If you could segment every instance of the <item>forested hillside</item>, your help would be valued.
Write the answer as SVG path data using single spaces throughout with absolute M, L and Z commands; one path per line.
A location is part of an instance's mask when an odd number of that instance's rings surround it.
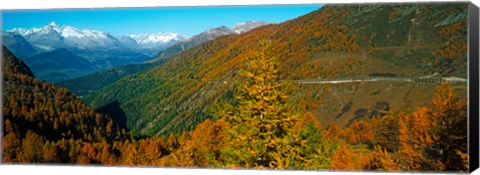
M 59 146 L 70 140 L 72 142 L 110 142 L 114 140 L 126 138 L 127 134 L 124 129 L 119 128 L 116 122 L 107 116 L 97 113 L 90 107 L 65 89 L 57 87 L 47 82 L 36 79 L 26 65 L 5 48 L 3 46 L 2 50 L 3 74 L 4 79 L 2 96 L 3 102 L 3 160 L 7 162 L 38 162 L 42 156 L 42 146 L 47 145 L 53 149 L 53 145 Z M 63 152 L 54 154 L 64 154 L 59 156 L 68 156 L 68 149 L 63 147 Z
M 123 165 L 159 165 L 160 157 L 167 155 L 179 146 L 176 135 L 171 135 L 167 141 L 166 137 L 132 138 L 126 129 L 119 127 L 116 116 L 106 116 L 95 111 L 67 90 L 37 79 L 32 74 L 29 67 L 4 47 L 2 47 L 3 77 L 3 116 L 2 121 L 4 125 L 2 132 L 2 163 L 42 163 Z
M 465 82 L 467 62 L 467 3 L 435 3 L 424 4 L 326 5 L 316 11 L 283 23 L 263 26 L 246 33 L 222 36 L 168 56 L 168 61 L 150 65 L 152 69 L 125 77 L 125 75 L 146 68 L 141 65 L 129 67 L 127 72 L 112 69 L 108 76 L 122 79 L 99 89 L 89 89 L 88 95 L 81 99 L 66 89 L 36 79 L 27 64 L 2 47 L 3 77 L 3 118 L 2 163 L 63 163 L 138 166 L 273 169 L 411 171 L 444 171 L 467 172 L 469 160 L 467 143 L 467 87 Z M 112 83 L 101 76 L 89 83 L 88 87 L 97 87 L 93 83 Z M 463 81 L 444 81 L 450 78 Z M 440 81 L 428 80 L 433 77 Z
M 45 122 L 40 121 L 38 126 L 29 124 L 30 117 L 23 119 L 26 107 L 21 107 L 11 100 L 4 107 L 4 118 L 3 161 L 9 163 L 33 163 L 38 162 L 116 165 L 126 165 L 192 167 L 203 167 L 299 169 L 370 170 L 392 171 L 413 170 L 466 171 L 468 167 L 466 123 L 466 102 L 455 96 L 447 83 L 437 87 L 431 107 L 419 107 L 414 112 L 400 111 L 384 117 L 379 116 L 354 122 L 351 126 L 342 129 L 333 124 L 325 130 L 310 112 L 300 112 L 296 110 L 291 97 L 292 91 L 291 82 L 280 80 L 278 59 L 271 50 L 270 42 L 263 40 L 260 46 L 248 60 L 248 66 L 240 71 L 239 79 L 241 83 L 235 85 L 234 101 L 221 101 L 212 111 L 215 120 L 206 119 L 192 131 L 177 135 L 170 133 L 167 140 L 165 136 L 134 139 L 126 131 L 112 133 L 112 121 L 96 113 L 96 121 L 88 121 L 89 116 L 84 117 L 93 130 L 82 130 L 84 137 L 69 134 L 65 135 L 62 130 L 73 128 L 86 128 L 83 124 L 74 123 L 69 127 L 58 130 L 54 121 L 51 132 L 42 130 Z M 4 50 L 5 75 L 27 76 L 35 81 L 28 73 L 28 67 L 22 67 L 21 62 Z M 56 121 L 55 110 L 50 110 L 49 116 L 45 116 L 43 120 Z M 62 114 L 72 114 L 69 109 L 55 108 Z M 55 135 L 61 133 L 61 139 L 43 135 L 47 133 Z M 55 94 L 55 98 L 66 102 L 62 95 Z M 100 123 L 107 122 L 107 126 L 99 127 Z M 7 79 L 6 84 L 12 83 L 11 79 Z M 43 89 L 39 93 L 52 91 Z M 26 82 L 21 82 L 16 85 L 22 86 Z M 15 122 L 22 119 L 22 125 Z M 50 99 L 40 96 L 40 100 Z M 82 106 L 87 110 L 92 110 L 87 106 Z M 61 102 L 55 101 L 55 106 Z M 53 108 L 47 103 L 46 107 Z M 52 90 L 56 88 L 49 85 Z M 13 101 L 18 99 L 13 96 Z M 25 70 L 19 72 L 13 70 Z M 20 108 L 22 112 L 16 112 Z
M 94 92 L 83 99 L 97 108 L 118 101 L 118 107 L 127 115 L 127 125 L 134 135 L 164 135 L 172 131 L 177 133 L 194 128 L 196 124 L 212 116 L 209 111 L 217 101 L 231 99 L 233 85 L 238 82 L 238 70 L 243 69 L 247 58 L 252 55 L 261 38 L 266 38 L 271 41 L 274 53 L 280 62 L 280 76 L 285 80 L 323 79 L 353 77 L 368 77 L 372 75 L 390 75 L 406 77 L 426 76 L 436 73 L 437 75 L 466 77 L 466 57 L 464 53 L 466 48 L 466 4 L 454 3 L 446 4 L 357 5 L 325 6 L 318 10 L 293 20 L 276 25 L 263 26 L 241 35 L 229 35 L 198 45 L 175 56 L 171 61 L 144 73 L 127 77 Z M 319 85 L 298 85 L 292 97 L 296 100 L 295 110 L 311 111 L 324 127 L 337 122 L 343 126 L 363 117 L 376 115 L 427 104 L 433 97 L 431 92 L 435 88 L 434 84 L 419 85 L 410 83 L 398 83 L 380 82 L 375 84 L 357 83 L 327 86 Z M 454 88 L 461 95 L 466 93 L 464 86 L 459 86 Z

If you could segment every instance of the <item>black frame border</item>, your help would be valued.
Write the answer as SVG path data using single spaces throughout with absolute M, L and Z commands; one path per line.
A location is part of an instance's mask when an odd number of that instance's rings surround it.
M 476 5 L 469 1 L 468 9 L 469 13 L 468 22 L 468 39 L 469 45 L 468 50 L 469 58 L 469 73 L 468 77 L 469 83 L 469 91 L 468 89 L 469 97 L 468 109 L 469 115 L 469 144 L 469 169 L 470 173 L 477 169 L 479 166 L 479 9 Z

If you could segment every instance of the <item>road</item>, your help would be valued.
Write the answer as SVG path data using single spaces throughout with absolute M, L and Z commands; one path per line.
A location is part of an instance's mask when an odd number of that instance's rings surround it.
M 383 81 L 381 82 L 392 81 L 399 81 L 410 82 L 423 83 L 432 84 L 445 82 L 456 83 L 466 83 L 467 79 L 456 77 L 431 78 L 426 78 L 420 77 L 422 78 L 402 77 L 372 77 L 368 78 L 344 78 L 334 79 L 312 80 L 292 80 L 300 84 L 337 84 L 342 83 L 363 82 L 376 82 Z

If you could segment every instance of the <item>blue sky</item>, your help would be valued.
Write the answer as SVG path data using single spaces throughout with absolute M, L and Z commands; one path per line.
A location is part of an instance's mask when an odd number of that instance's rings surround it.
M 278 23 L 306 14 L 321 7 L 320 3 L 311 5 L 281 5 L 259 6 L 219 6 L 197 7 L 171 7 L 149 8 L 115 8 L 93 9 L 31 10 L 16 10 L 2 11 L 3 24 L 2 29 L 7 30 L 14 28 L 39 28 L 44 26 L 53 21 L 60 25 L 69 25 L 81 29 L 93 29 L 106 31 L 117 35 L 130 34 L 134 34 L 150 32 L 174 32 L 183 33 L 192 36 L 208 29 L 223 25 L 230 27 L 238 23 L 250 20 L 259 20 Z

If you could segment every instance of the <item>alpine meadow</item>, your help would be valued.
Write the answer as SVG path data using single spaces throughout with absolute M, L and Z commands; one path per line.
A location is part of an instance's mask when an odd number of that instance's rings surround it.
M 42 27 L 29 29 L 20 25 L 2 29 L 3 99 L 2 164 L 55 164 L 169 167 L 329 170 L 352 171 L 398 171 L 403 172 L 434 171 L 469 172 L 467 113 L 468 23 L 469 14 L 467 2 L 445 2 L 440 3 L 356 4 L 319 4 L 286 19 L 257 18 L 205 27 L 198 31 L 156 29 L 152 26 L 138 26 L 138 28 L 150 28 L 158 32 L 112 33 L 103 29 L 85 29 L 79 24 L 63 25 L 52 22 Z M 200 10 L 208 7 L 180 8 L 180 10 Z M 168 7 L 147 10 L 168 11 Z

